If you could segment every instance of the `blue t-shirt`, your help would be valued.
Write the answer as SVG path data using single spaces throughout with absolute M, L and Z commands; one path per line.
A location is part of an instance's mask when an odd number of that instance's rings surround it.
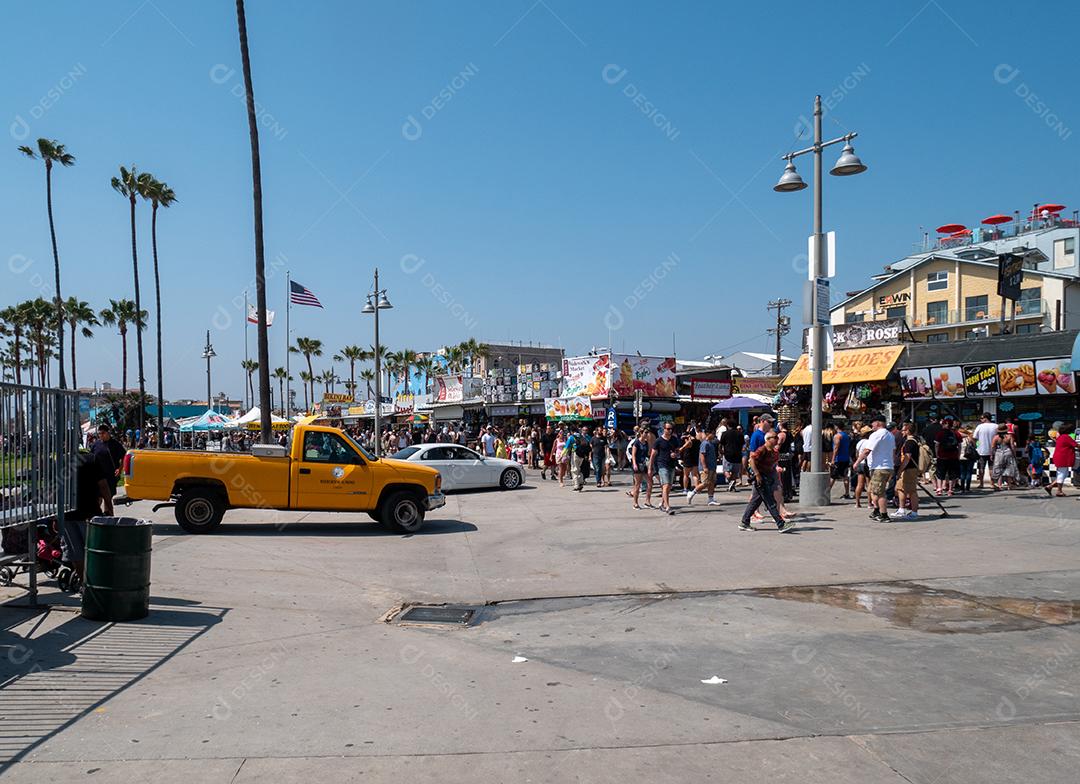
M 710 440 L 706 440 L 701 443 L 699 454 L 700 461 L 704 466 L 706 470 L 716 470 L 717 466 L 717 445 Z
M 749 440 L 749 452 L 752 453 L 765 444 L 765 433 L 760 429 L 755 429 L 752 433 Z
M 836 451 L 836 462 L 850 462 L 850 437 L 846 431 L 839 431 L 840 441 Z

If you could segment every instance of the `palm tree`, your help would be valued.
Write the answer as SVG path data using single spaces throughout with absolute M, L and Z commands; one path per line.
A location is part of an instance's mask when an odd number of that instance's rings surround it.
M 314 375 L 307 371 L 300 371 L 299 376 L 303 383 L 304 399 L 305 403 L 304 408 L 305 412 L 310 411 L 309 398 L 309 385 L 311 385 L 313 397 L 313 391 Z
M 45 162 L 47 207 L 54 263 L 56 320 L 59 325 L 63 322 L 60 276 L 60 267 L 53 214 L 52 203 L 51 175 L 54 162 L 66 167 L 74 166 L 75 158 L 67 152 L 65 146 L 54 140 L 38 138 L 36 152 L 28 146 L 19 146 L 19 151 L 32 159 L 39 157 Z M 58 334 L 59 378 L 59 388 L 66 388 L 64 361 L 63 329 L 59 329 Z
M 328 395 L 331 391 L 331 388 L 334 382 L 336 375 L 332 369 L 329 369 L 324 371 L 315 379 L 324 384 L 324 390 Z
M 163 432 L 163 379 L 161 294 L 156 233 L 156 220 L 159 206 L 167 208 L 177 201 L 174 191 L 165 183 L 150 176 L 142 196 L 151 201 L 152 209 L 151 229 L 156 309 L 155 317 L 156 327 L 157 379 L 158 406 L 157 429 L 160 445 L 160 436 Z
M 146 311 L 138 311 L 135 304 L 132 300 L 121 299 L 121 300 L 110 300 L 110 307 L 100 310 L 100 316 L 103 324 L 108 326 L 117 325 L 122 343 L 122 395 L 127 396 L 127 336 L 128 326 L 135 324 L 137 333 L 145 329 L 145 321 L 148 315 Z
M 81 334 L 88 339 L 93 337 L 93 332 L 90 327 L 99 325 L 100 321 L 94 311 L 87 302 L 80 300 L 76 297 L 69 297 L 64 306 L 64 314 L 66 322 L 71 331 L 71 355 L 72 389 L 78 389 L 77 378 L 76 347 L 76 335 L 78 328 L 82 325 Z
M 451 374 L 459 373 L 463 370 L 465 358 L 465 353 L 461 345 L 457 345 L 447 347 L 443 350 L 447 359 L 447 368 Z
M 259 366 L 257 360 L 246 359 L 241 361 L 241 367 L 246 371 L 247 379 L 248 391 L 253 402 L 254 396 L 252 374 L 257 371 Z
M 348 345 L 342 348 L 340 355 L 334 358 L 340 361 L 345 360 L 349 361 L 350 377 L 350 382 L 349 389 L 355 393 L 356 381 L 356 363 L 370 358 L 369 353 L 359 346 L 353 345 Z
M 407 349 L 402 349 L 398 354 L 398 359 L 403 376 L 404 382 L 404 394 L 408 395 L 410 391 L 410 372 L 416 364 L 418 360 L 418 355 L 415 350 Z
M 40 386 L 46 386 L 46 374 L 56 334 L 63 331 L 57 321 L 56 313 L 51 303 L 39 297 L 23 305 L 27 306 L 25 312 L 27 335 L 28 340 L 34 350 L 34 358 L 38 373 L 38 382 Z
M 16 384 L 22 384 L 22 377 L 21 373 L 23 364 L 22 352 L 24 331 L 26 323 L 25 302 L 19 305 L 9 306 L 0 312 L 0 317 L 8 326 L 7 331 L 11 337 L 11 357 L 15 375 Z
M 292 379 L 291 378 L 284 367 L 276 367 L 271 375 L 279 382 L 279 399 L 280 407 L 284 415 L 288 416 L 288 401 L 285 400 L 285 395 L 284 386 L 285 382 Z
M 139 174 L 134 166 L 129 170 L 120 165 L 119 170 L 120 176 L 111 178 L 111 187 L 129 201 L 130 209 L 131 248 L 133 265 L 134 299 L 136 311 L 142 313 L 137 250 L 136 223 L 136 198 L 145 196 L 152 178 L 147 173 Z M 142 341 L 142 329 L 137 329 L 136 333 L 139 400 L 145 400 L 144 355 Z M 140 407 L 137 419 L 139 430 L 144 429 L 145 411 Z
M 435 362 L 430 355 L 425 355 L 416 360 L 415 367 L 418 373 L 424 375 L 424 393 L 429 393 L 431 388 L 431 383 L 433 374 L 437 367 Z
M 255 270 L 257 309 L 260 314 L 265 314 L 266 304 L 261 170 L 257 117 L 253 90 L 245 11 L 243 0 L 236 0 L 238 32 L 242 63 L 252 164 Z M 260 317 L 257 332 L 258 360 L 261 364 L 259 377 L 261 416 L 261 442 L 267 444 L 271 442 L 272 432 L 270 405 L 269 354 L 267 328 L 264 317 Z
M 372 389 L 371 385 L 375 378 L 374 369 L 366 368 L 360 372 L 359 376 L 366 384 L 367 397 L 365 398 L 370 400 L 372 397 Z
M 322 342 L 318 339 L 303 337 L 297 337 L 296 346 L 288 348 L 292 352 L 302 354 L 305 358 L 308 368 L 307 372 L 312 385 L 311 390 L 311 399 L 314 400 L 314 379 L 315 375 L 313 370 L 311 358 L 322 356 Z

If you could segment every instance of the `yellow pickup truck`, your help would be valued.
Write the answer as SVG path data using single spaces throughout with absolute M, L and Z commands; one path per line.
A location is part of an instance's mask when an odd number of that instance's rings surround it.
M 325 426 L 297 425 L 293 430 L 289 449 L 275 445 L 255 445 L 250 453 L 220 453 L 179 450 L 130 450 L 123 461 L 124 486 L 129 500 L 157 500 L 173 504 L 177 523 L 188 533 L 207 533 L 216 529 L 228 509 L 249 508 L 314 511 L 361 511 L 395 531 L 414 532 L 421 527 L 426 512 L 445 505 L 440 473 L 433 468 L 399 460 L 377 458 L 341 430 Z

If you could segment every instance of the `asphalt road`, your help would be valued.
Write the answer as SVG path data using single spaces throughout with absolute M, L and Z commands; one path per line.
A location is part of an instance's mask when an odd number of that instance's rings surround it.
M 182 535 L 166 509 L 155 516 L 141 503 L 129 511 L 156 520 L 152 614 L 143 623 L 95 624 L 59 607 L 44 616 L 9 604 L 0 608 L 0 749 L 4 781 L 211 782 L 299 781 L 662 782 L 959 782 L 1074 782 L 1080 761 L 1080 561 L 1080 501 L 1026 492 L 950 500 L 948 518 L 880 524 L 848 504 L 803 517 L 795 534 L 735 530 L 746 492 L 720 495 L 718 508 L 677 500 L 678 515 L 632 510 L 621 486 L 576 494 L 533 477 L 521 491 L 454 494 L 417 536 L 390 535 L 361 516 L 235 511 L 214 536 Z M 468 628 L 389 624 L 383 617 L 410 603 L 455 603 L 477 610 Z M 48 589 L 45 600 L 73 603 Z

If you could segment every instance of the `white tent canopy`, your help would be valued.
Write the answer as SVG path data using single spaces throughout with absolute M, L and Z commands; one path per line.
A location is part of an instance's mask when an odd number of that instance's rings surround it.
M 230 429 L 239 428 L 245 428 L 250 424 L 258 424 L 261 420 L 261 411 L 260 407 L 256 406 L 243 415 L 229 422 L 226 427 Z M 271 420 L 272 426 L 275 425 L 289 424 L 288 420 L 271 413 Z

